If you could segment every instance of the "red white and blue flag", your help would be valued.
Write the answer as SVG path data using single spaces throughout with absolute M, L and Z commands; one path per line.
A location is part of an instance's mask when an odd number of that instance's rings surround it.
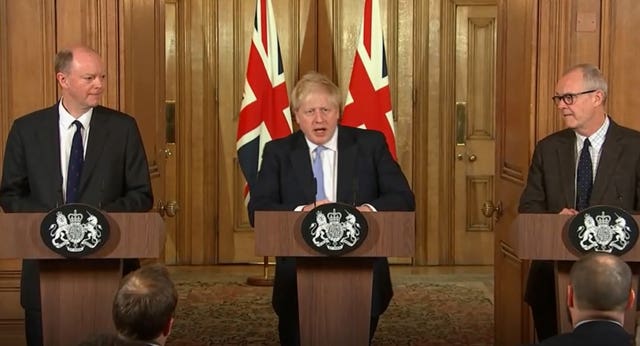
M 341 123 L 344 125 L 380 131 L 384 134 L 390 151 L 394 159 L 397 160 L 395 138 L 395 134 L 386 60 L 386 55 L 381 24 L 380 9 L 378 0 L 365 0 L 364 13 L 348 91 Z
M 244 190 L 245 205 L 249 199 L 249 192 L 256 182 L 258 171 L 260 167 L 263 149 L 265 144 L 273 139 L 286 136 L 292 133 L 292 126 L 285 77 L 271 0 L 257 0 L 253 32 L 249 55 L 242 103 L 238 123 L 236 148 L 239 162 L 247 183 Z

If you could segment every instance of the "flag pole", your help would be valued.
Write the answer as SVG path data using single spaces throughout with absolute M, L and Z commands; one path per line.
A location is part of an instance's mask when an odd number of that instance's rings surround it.
M 268 256 L 263 256 L 263 275 L 260 277 L 248 277 L 246 281 L 248 285 L 255 286 L 273 286 L 273 276 L 269 274 L 269 265 Z

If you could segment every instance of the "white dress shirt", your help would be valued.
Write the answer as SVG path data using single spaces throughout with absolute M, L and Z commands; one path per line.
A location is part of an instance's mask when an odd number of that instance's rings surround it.
M 83 127 L 82 133 L 83 145 L 84 152 L 82 156 L 86 155 L 86 152 L 93 108 L 83 114 L 77 119 L 72 116 L 64 107 L 61 100 L 59 103 L 59 127 L 60 149 L 60 158 L 62 178 L 62 192 L 63 196 L 66 196 L 66 188 L 69 159 L 73 137 L 76 131 L 76 127 L 72 121 L 79 120 Z

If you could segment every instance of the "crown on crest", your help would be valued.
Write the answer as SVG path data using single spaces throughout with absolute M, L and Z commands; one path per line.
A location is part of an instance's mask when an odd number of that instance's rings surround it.
M 611 216 L 605 214 L 604 210 L 601 214 L 601 215 L 596 216 L 596 221 L 599 226 L 608 226 L 611 220 Z
M 330 223 L 339 223 L 341 219 L 342 215 L 339 211 L 338 213 L 334 208 L 333 211 L 328 213 L 328 218 Z
M 74 209 L 74 212 L 69 214 L 68 215 L 69 222 L 73 224 L 80 224 L 83 218 L 83 216 L 82 214 L 77 212 L 78 211 Z

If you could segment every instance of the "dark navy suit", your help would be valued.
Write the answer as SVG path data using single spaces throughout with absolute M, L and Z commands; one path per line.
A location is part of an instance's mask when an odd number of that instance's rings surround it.
M 399 166 L 393 159 L 386 144 L 384 137 L 380 132 L 349 127 L 338 126 L 337 155 L 337 201 L 357 206 L 368 202 L 379 211 L 415 211 L 414 196 Z M 298 206 L 314 203 L 316 193 L 308 145 L 302 132 L 298 131 L 287 137 L 269 142 L 265 145 L 262 163 L 256 185 L 252 188 L 249 212 L 251 221 L 256 210 L 293 210 Z M 297 320 L 297 301 L 296 264 L 294 258 L 276 258 L 276 269 L 272 305 L 280 319 L 286 318 Z M 387 258 L 378 258 L 374 264 L 374 270 L 372 300 L 372 316 L 377 317 L 385 311 L 393 294 Z
M 147 159 L 135 119 L 123 113 L 103 107 L 98 106 L 93 109 L 83 169 L 80 181 L 78 202 L 88 204 L 108 212 L 143 212 L 152 209 L 153 201 Z M 15 120 L 9 133 L 5 150 L 2 181 L 0 187 L 0 205 L 5 212 L 46 212 L 63 204 L 62 187 L 62 170 L 60 157 L 59 120 L 58 104 L 29 114 Z M 24 260 L 21 281 L 21 304 L 26 310 L 40 311 L 39 271 L 36 260 Z M 27 330 L 31 322 L 31 317 L 26 316 Z
M 519 213 L 558 213 L 564 208 L 575 208 L 576 160 L 576 133 L 571 129 L 566 129 L 550 135 L 539 142 L 535 149 L 530 168 L 526 187 L 521 196 L 519 208 Z M 608 205 L 620 207 L 632 213 L 640 210 L 640 132 L 617 125 L 610 117 L 610 123 L 602 149 L 590 199 L 589 205 Z M 532 261 L 524 299 L 532 306 L 538 334 L 543 338 L 557 333 L 553 263 L 545 261 Z M 560 232 L 562 230 L 548 230 Z

